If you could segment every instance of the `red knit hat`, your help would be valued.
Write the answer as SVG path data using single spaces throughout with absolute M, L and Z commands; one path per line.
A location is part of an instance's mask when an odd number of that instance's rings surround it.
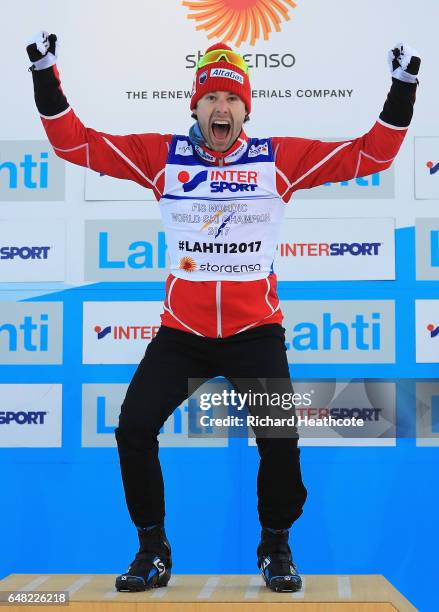
M 251 109 L 251 89 L 248 74 L 234 64 L 228 62 L 224 59 L 219 60 L 221 61 L 206 65 L 198 69 L 195 76 L 192 93 L 190 108 L 194 110 L 200 98 L 209 92 L 220 91 L 224 91 L 233 92 L 241 98 L 245 105 L 247 112 L 250 113 Z M 227 44 L 219 43 L 208 48 L 205 53 L 216 49 L 233 51 Z

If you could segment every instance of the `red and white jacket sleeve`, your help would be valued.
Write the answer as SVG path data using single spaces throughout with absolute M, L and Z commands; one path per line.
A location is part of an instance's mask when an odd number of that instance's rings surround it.
M 143 134 L 134 134 L 121 136 L 104 133 L 84 126 L 69 105 L 61 87 L 59 74 L 55 65 L 46 69 L 32 72 L 34 85 L 35 100 L 48 138 L 56 154 L 67 161 L 83 166 L 112 177 L 132 180 L 147 188 L 152 189 L 157 199 L 162 195 L 164 178 L 164 169 L 172 136 L 153 133 Z
M 295 190 L 311 188 L 329 182 L 339 182 L 365 176 L 387 169 L 393 162 L 403 141 L 412 117 L 417 85 L 394 80 L 380 117 L 369 132 L 362 137 L 340 142 L 325 142 L 300 138 L 272 138 L 276 161 L 277 189 L 284 202 L 288 202 Z

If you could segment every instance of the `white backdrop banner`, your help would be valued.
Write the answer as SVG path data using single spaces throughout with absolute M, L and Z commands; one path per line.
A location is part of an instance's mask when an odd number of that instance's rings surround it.
M 83 302 L 83 364 L 136 364 L 140 362 L 149 343 L 157 333 L 160 325 L 160 315 L 163 309 L 162 302 L 152 302 L 128 301 L 124 302 Z
M 395 303 L 391 300 L 292 300 L 283 303 L 283 312 L 285 316 L 283 324 L 286 330 L 286 341 L 288 361 L 295 364 L 304 364 L 395 363 Z
M 275 264 L 275 270 L 280 280 L 301 280 L 305 281 L 320 280 L 391 280 L 395 278 L 394 219 L 327 219 L 306 219 L 286 220 L 282 226 Z
M 62 386 L 58 384 L 0 384 L 0 447 L 61 447 L 62 401 Z
M 65 222 L 61 220 L 51 219 L 30 222 L 22 221 L 13 221 L 0 219 L 0 282 L 24 282 L 63 281 L 65 277 Z

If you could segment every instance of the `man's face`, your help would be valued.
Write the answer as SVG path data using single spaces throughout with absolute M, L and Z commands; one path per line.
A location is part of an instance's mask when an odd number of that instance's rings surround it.
M 199 100 L 195 111 L 202 133 L 209 148 L 215 151 L 223 152 L 227 150 L 235 141 L 239 135 L 246 115 L 246 111 L 244 103 L 239 96 L 231 92 L 219 91 L 207 93 Z

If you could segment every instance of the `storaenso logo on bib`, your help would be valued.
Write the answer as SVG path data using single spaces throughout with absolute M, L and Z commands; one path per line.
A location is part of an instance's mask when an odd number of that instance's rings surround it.
M 236 265 L 225 264 L 220 265 L 208 263 L 200 265 L 200 270 L 209 272 L 230 273 L 237 273 L 256 272 L 261 271 L 261 264 L 234 264 Z
M 258 171 L 236 170 L 219 170 L 215 169 L 210 171 L 204 170 L 199 172 L 191 178 L 189 172 L 185 170 L 179 172 L 177 176 L 178 181 L 183 184 L 183 191 L 186 193 L 194 191 L 198 186 L 207 181 L 210 181 L 210 189 L 211 193 L 221 193 L 227 191 L 234 193 L 241 192 L 254 192 L 258 186 L 257 182 L 258 176 Z
M 242 84 L 244 83 L 244 80 L 242 76 L 238 73 L 234 71 L 225 69 L 215 68 L 216 69 L 211 69 L 210 73 L 210 77 L 228 78 Z
M 240 273 L 257 272 L 261 271 L 261 266 L 259 263 L 253 264 L 214 264 L 209 262 L 198 265 L 194 259 L 190 257 L 183 257 L 180 261 L 179 269 L 189 272 L 193 272 L 197 269 L 204 272 L 218 273 L 233 274 Z

